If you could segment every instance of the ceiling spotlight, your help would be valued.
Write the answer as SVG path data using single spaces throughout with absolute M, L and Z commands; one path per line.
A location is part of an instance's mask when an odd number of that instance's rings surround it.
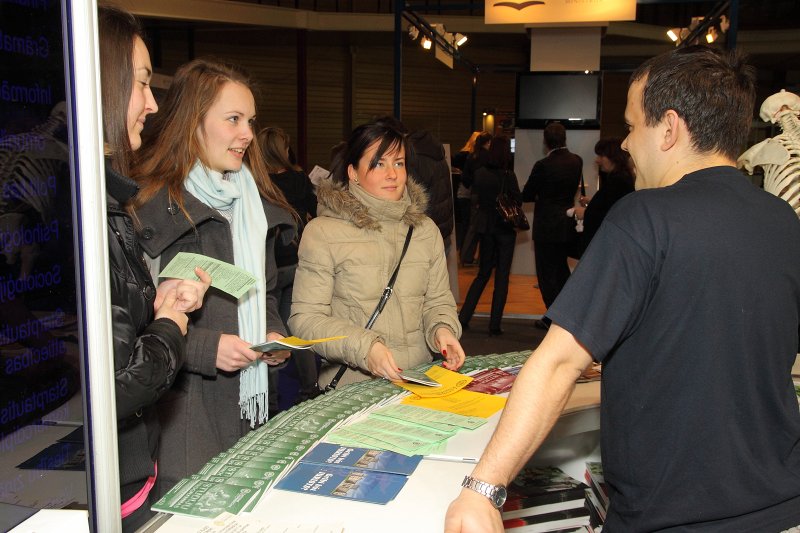
M 708 44 L 712 43 L 717 39 L 718 35 L 716 28 L 712 26 L 708 30 L 706 36 L 706 40 Z
M 409 37 L 413 40 L 417 39 L 419 35 L 419 31 L 417 27 L 413 25 L 409 25 L 408 30 L 407 29 Z
M 467 42 L 468 38 L 466 35 L 460 33 L 456 33 L 454 38 L 455 40 L 455 45 L 457 46 L 461 46 L 465 43 Z
M 432 42 L 431 39 L 426 36 L 424 36 L 421 41 L 422 47 L 427 50 L 430 50 L 432 46 Z

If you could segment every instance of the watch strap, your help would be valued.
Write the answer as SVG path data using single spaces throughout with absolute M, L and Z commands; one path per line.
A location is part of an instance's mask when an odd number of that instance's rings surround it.
M 505 487 L 501 485 L 494 485 L 477 479 L 467 475 L 462 482 L 462 487 L 468 488 L 486 497 L 496 509 L 500 509 L 505 500 Z M 497 499 L 498 491 L 502 493 L 501 502 Z

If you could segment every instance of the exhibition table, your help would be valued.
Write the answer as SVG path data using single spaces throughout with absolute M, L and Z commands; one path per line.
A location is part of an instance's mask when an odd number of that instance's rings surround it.
M 270 488 L 249 515 L 269 523 L 292 524 L 299 526 L 318 524 L 338 524 L 348 533 L 401 532 L 433 532 L 442 530 L 447 506 L 459 493 L 461 480 L 474 469 L 474 463 L 468 460 L 479 458 L 494 431 L 501 413 L 497 411 L 483 426 L 471 431 L 461 431 L 447 441 L 446 448 L 441 455 L 467 459 L 463 461 L 423 459 L 395 499 L 382 505 L 291 492 Z M 574 477 L 582 480 L 586 460 L 599 460 L 599 422 L 600 382 L 578 383 L 563 413 L 547 440 L 533 458 L 531 464 L 557 466 Z M 153 519 L 142 531 L 157 530 L 161 533 L 184 533 L 197 531 L 210 523 L 210 519 L 162 514 Z M 531 352 L 516 352 L 512 354 L 498 354 L 468 358 L 464 372 L 499 366 L 498 362 L 508 363 L 509 359 L 520 365 Z M 361 414 L 349 419 L 347 423 L 355 422 L 367 415 Z M 389 402 L 400 401 L 402 394 L 388 399 Z M 345 386 L 340 394 L 347 394 Z

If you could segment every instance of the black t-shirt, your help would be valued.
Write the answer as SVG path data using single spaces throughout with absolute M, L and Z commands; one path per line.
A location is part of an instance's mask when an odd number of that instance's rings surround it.
M 776 531 L 800 524 L 800 412 L 789 374 L 796 355 L 800 317 L 800 221 L 787 203 L 753 186 L 733 167 L 716 167 L 689 174 L 672 186 L 628 194 L 612 208 L 572 276 L 546 315 L 575 336 L 603 366 L 601 416 L 603 465 L 613 499 L 607 522 L 608 531 L 654 531 L 676 526 L 679 530 Z

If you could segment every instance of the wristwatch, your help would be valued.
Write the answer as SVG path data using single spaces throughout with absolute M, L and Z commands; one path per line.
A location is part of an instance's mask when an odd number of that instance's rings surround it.
M 478 480 L 470 476 L 465 476 L 465 477 L 462 483 L 462 487 L 468 488 L 481 494 L 487 497 L 496 509 L 501 509 L 507 498 L 507 491 L 505 486 L 501 485 L 495 485 Z

